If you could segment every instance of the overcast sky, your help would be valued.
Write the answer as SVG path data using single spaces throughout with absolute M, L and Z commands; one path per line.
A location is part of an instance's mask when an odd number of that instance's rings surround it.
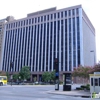
M 57 9 L 60 9 L 65 8 L 70 6 L 79 5 L 81 4 L 83 8 L 88 16 L 92 23 L 95 28 L 96 32 L 96 42 L 97 58 L 97 63 L 100 59 L 100 43 L 99 45 L 100 41 L 100 24 L 99 26 L 100 22 L 100 0 L 0 0 L 0 19 L 6 18 L 6 17 L 10 15 L 14 16 L 15 19 L 18 19 L 26 17 L 28 13 L 31 13 L 36 11 L 45 9 L 53 7 L 57 7 Z

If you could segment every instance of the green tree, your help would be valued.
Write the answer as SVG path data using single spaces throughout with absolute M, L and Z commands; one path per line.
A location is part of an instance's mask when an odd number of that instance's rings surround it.
M 19 74 L 13 74 L 13 79 L 15 80 L 19 79 Z
M 54 82 L 55 78 L 55 70 L 50 73 L 51 74 L 50 77 L 51 75 L 51 80 L 53 80 Z
M 51 71 L 53 72 L 45 72 L 42 74 L 42 78 L 44 82 L 48 82 L 52 80 L 53 82 L 55 79 L 55 71 Z
M 45 72 L 42 74 L 42 78 L 44 82 L 47 82 L 51 80 L 51 74 L 49 72 Z
M 25 80 L 30 78 L 31 73 L 28 66 L 24 66 L 24 68 L 23 66 L 19 73 L 20 76 L 22 80 Z
M 8 72 L 7 71 L 6 74 L 8 80 L 9 82 L 10 76 Z

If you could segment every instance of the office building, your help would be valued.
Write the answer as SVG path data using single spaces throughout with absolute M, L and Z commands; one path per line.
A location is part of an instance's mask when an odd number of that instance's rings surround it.
M 54 58 L 58 58 L 59 60 L 59 65 L 60 77 L 62 77 L 63 73 L 68 73 L 72 71 L 73 71 L 74 67 L 78 67 L 80 65 L 92 66 L 95 62 L 95 55 L 96 51 L 95 42 L 95 30 L 89 19 L 80 5 L 76 6 L 70 7 L 64 9 L 56 10 L 56 7 L 40 11 L 33 13 L 27 14 L 27 17 L 22 19 L 9 21 L 5 25 L 6 28 L 5 33 L 5 37 L 3 57 L 2 64 L 2 70 L 4 70 L 10 72 L 11 70 L 10 66 L 10 62 L 13 61 L 14 63 L 14 72 L 19 72 L 22 67 L 25 66 L 29 66 L 31 71 L 32 77 L 30 78 L 37 76 L 39 80 L 40 78 L 42 73 L 46 71 L 53 71 L 54 69 Z M 93 52 L 90 51 L 92 50 Z

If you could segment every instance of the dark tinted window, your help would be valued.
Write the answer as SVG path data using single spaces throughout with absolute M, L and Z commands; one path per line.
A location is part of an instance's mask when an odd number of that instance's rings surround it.
M 60 17 L 60 13 L 58 11 L 58 19 Z
M 43 20 L 43 16 L 41 16 L 41 23 Z
M 29 19 L 29 24 L 31 24 L 31 19 Z
M 61 12 L 61 17 L 63 17 L 63 12 Z
M 67 17 L 67 11 L 65 11 L 65 17 Z
M 52 20 L 53 16 L 51 13 L 51 18 Z
M 37 18 L 35 18 L 35 24 L 37 22 Z
M 77 7 L 76 12 L 76 14 L 79 14 L 79 9 Z
M 28 20 L 26 20 L 26 25 L 28 25 Z
M 44 16 L 44 21 L 46 21 L 46 16 Z
M 75 14 L 75 10 L 73 8 L 72 13 L 74 16 Z
M 40 22 L 40 17 L 38 17 L 38 22 Z
M 49 15 L 47 15 L 47 20 L 49 20 Z
M 34 18 L 32 18 L 32 25 L 34 22 Z
M 56 13 L 54 13 L 54 18 L 56 18 Z
M 71 16 L 71 11 L 69 9 L 69 16 Z
M 91 86 L 93 86 L 93 78 L 91 78 Z
M 99 79 L 99 87 L 100 85 L 100 77 Z
M 95 86 L 98 86 L 98 80 L 99 79 L 95 78 Z

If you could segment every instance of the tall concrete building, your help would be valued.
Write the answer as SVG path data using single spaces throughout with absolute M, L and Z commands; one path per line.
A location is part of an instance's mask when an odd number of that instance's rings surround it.
M 32 80 L 34 76 L 37 76 L 39 80 L 40 78 L 42 73 L 46 71 L 53 71 L 54 69 L 54 58 L 58 58 L 59 60 L 59 65 L 60 77 L 62 77 L 63 73 L 68 73 L 72 71 L 74 67 L 78 67 L 80 65 L 86 65 L 90 66 L 94 65 L 96 57 L 95 56 L 96 51 L 95 42 L 95 30 L 89 19 L 80 5 L 76 6 L 70 7 L 64 9 L 56 10 L 56 7 L 40 11 L 33 13 L 28 14 L 26 18 L 21 19 L 8 22 L 5 25 L 5 36 L 4 49 L 2 63 L 2 70 L 4 70 L 10 72 L 11 70 L 10 66 L 10 62 L 13 61 L 14 63 L 14 72 L 19 72 L 22 67 L 25 66 L 29 66 L 31 71 L 32 76 L 31 78 Z
M 1 65 L 2 56 L 3 48 L 3 43 L 4 39 L 3 41 L 4 37 L 5 25 L 6 20 L 5 19 L 1 19 L 3 20 L 0 20 L 0 65 Z M 0 66 L 0 70 L 2 70 L 2 67 Z
M 15 19 L 14 18 L 13 16 L 8 16 L 8 17 L 0 20 L 0 72 L 2 69 L 2 64 L 3 56 L 4 46 L 5 38 L 5 34 L 6 26 L 5 28 L 6 22 L 9 22 Z

